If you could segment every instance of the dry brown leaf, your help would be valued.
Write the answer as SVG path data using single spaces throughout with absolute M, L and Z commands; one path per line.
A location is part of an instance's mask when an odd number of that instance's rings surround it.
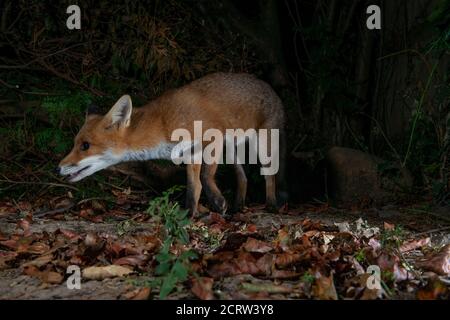
M 50 250 L 50 247 L 46 244 L 41 242 L 37 242 L 28 247 L 27 251 L 28 253 L 37 254 L 42 254 Z
M 17 227 L 23 231 L 23 236 L 27 237 L 31 235 L 30 224 L 31 226 L 31 219 L 27 218 L 23 218 L 25 219 L 20 219 L 18 223 L 17 222 Z
M 143 288 L 137 288 L 126 293 L 121 296 L 125 299 L 132 300 L 148 300 L 151 290 L 149 287 L 145 287 Z
M 9 240 L 0 241 L 0 246 L 1 246 L 5 247 L 9 249 L 16 250 L 18 247 L 18 241 L 13 239 L 9 239 Z
M 36 266 L 32 265 L 24 266 L 24 267 L 23 271 L 26 275 L 39 278 L 42 281 L 46 283 L 57 284 L 63 283 L 62 282 L 64 278 L 63 275 L 60 274 L 56 272 L 48 270 L 46 271 L 40 271 Z
M 421 247 L 428 246 L 431 242 L 431 241 L 430 237 L 429 237 L 421 239 L 408 241 L 404 243 L 400 246 L 399 250 L 404 253 L 405 252 L 411 251 Z
M 268 243 L 249 237 L 245 243 L 244 242 L 243 247 L 247 252 L 266 253 L 272 251 L 273 249 Z
M 334 285 L 333 276 L 331 273 L 329 277 L 326 277 L 320 274 L 321 273 L 316 273 L 316 280 L 313 286 L 313 294 L 316 299 L 325 300 L 337 300 L 338 298 L 336 290 Z
M 377 258 L 377 263 L 382 271 L 387 271 L 391 272 L 396 282 L 402 281 L 413 278 L 413 274 L 409 272 L 403 267 L 400 264 L 400 257 L 384 252 Z
M 450 274 L 450 243 L 442 248 L 439 252 L 427 258 L 426 260 L 418 262 L 416 265 L 426 270 L 432 271 L 440 275 L 446 275 Z
M 71 239 L 76 239 L 80 237 L 77 233 L 71 230 L 63 229 L 59 229 L 59 233 L 60 231 L 62 235 L 63 234 L 66 238 Z
M 426 287 L 421 289 L 417 292 L 417 298 L 420 300 L 430 300 L 443 299 L 447 299 L 450 297 L 450 293 L 449 290 L 445 284 L 441 281 L 440 281 L 438 277 L 435 277 L 430 279 Z
M 383 227 L 384 225 L 384 230 L 389 231 L 391 231 L 395 229 L 395 225 L 393 224 L 389 224 L 391 223 L 384 222 Z
M 124 257 L 118 259 L 114 261 L 114 265 L 123 265 L 138 266 L 142 265 L 146 262 L 147 258 L 147 256 L 145 255 L 132 255 Z
M 25 263 L 23 266 L 35 266 L 39 268 L 49 263 L 53 260 L 53 254 L 48 254 L 41 256 L 31 261 Z
M 108 265 L 110 266 L 95 267 L 97 266 L 90 267 L 83 269 L 82 274 L 83 278 L 94 280 L 102 280 L 108 278 L 117 277 L 121 277 L 129 274 L 133 272 L 133 271 L 125 267 L 116 265 Z
M 282 248 L 285 252 L 288 248 L 288 247 L 290 240 L 288 231 L 284 228 L 280 230 L 279 229 L 277 238 L 275 241 L 276 246 Z
M 275 263 L 277 267 L 281 268 L 286 267 L 293 264 L 301 259 L 301 255 L 298 253 L 283 253 L 281 254 L 277 254 L 276 256 Z
M 0 251 L 0 270 L 1 270 L 5 269 L 11 266 L 8 265 L 8 262 L 13 261 L 15 260 L 18 255 L 16 252 L 8 252 Z
M 41 273 L 39 277 L 43 282 L 48 283 L 55 284 L 59 284 L 63 282 L 64 278 L 64 276 L 56 272 L 52 271 L 48 271 L 48 272 L 45 271 Z
M 199 299 L 204 300 L 210 300 L 214 299 L 214 295 L 212 289 L 214 281 L 213 278 L 205 277 L 202 277 L 198 278 L 194 278 L 192 281 L 192 286 L 191 290 Z

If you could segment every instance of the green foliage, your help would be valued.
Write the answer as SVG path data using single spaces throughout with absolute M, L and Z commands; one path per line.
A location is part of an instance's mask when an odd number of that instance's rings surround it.
M 315 280 L 314 274 L 313 276 L 309 271 L 308 273 L 308 271 L 304 273 L 301 278 L 301 282 L 308 283 L 312 284 Z
M 54 97 L 49 97 L 44 100 L 41 105 L 47 117 L 51 127 L 40 128 L 36 128 L 35 139 L 36 145 L 39 151 L 44 152 L 51 152 L 55 154 L 61 154 L 69 151 L 73 141 L 73 134 L 66 125 L 75 123 L 80 124 L 84 119 L 84 113 L 88 105 L 93 102 L 90 95 L 84 92 L 75 92 L 77 93 Z
M 189 260 L 195 258 L 196 254 L 190 250 L 184 251 L 179 256 L 170 251 L 173 245 L 186 245 L 189 241 L 189 237 L 187 232 L 187 228 L 190 223 L 187 210 L 181 209 L 178 203 L 170 200 L 170 196 L 184 188 L 180 186 L 175 186 L 165 191 L 161 196 L 154 199 L 150 202 L 147 212 L 163 224 L 165 232 L 165 239 L 161 248 L 155 258 L 158 263 L 155 272 L 158 277 L 153 283 L 153 286 L 160 286 L 160 299 L 163 299 L 174 290 L 177 284 L 186 280 L 190 271 L 190 267 Z
M 57 127 L 63 122 L 67 122 L 70 120 L 75 119 L 79 121 L 84 119 L 84 113 L 88 105 L 92 103 L 92 96 L 85 92 L 81 92 L 70 93 L 64 96 L 50 97 L 46 98 L 42 103 L 42 107 L 46 112 L 48 116 L 49 121 L 53 127 Z
M 174 289 L 178 284 L 187 280 L 190 270 L 190 259 L 194 259 L 198 256 L 190 250 L 183 252 L 178 256 L 169 252 L 172 244 L 172 239 L 167 238 L 164 242 L 162 247 L 156 257 L 158 265 L 155 271 L 156 275 L 160 277 L 156 279 L 155 284 L 160 286 L 160 293 L 159 295 L 160 299 L 165 299 Z
M 360 250 L 359 250 L 355 256 L 355 259 L 360 263 L 362 263 L 366 261 L 366 255 L 364 250 L 362 249 Z
M 167 236 L 179 240 L 183 244 L 187 244 L 189 240 L 186 228 L 190 222 L 188 215 L 188 211 L 181 209 L 179 203 L 170 201 L 170 196 L 176 192 L 180 191 L 184 188 L 181 186 L 175 186 L 162 193 L 162 197 L 157 197 L 150 202 L 147 212 L 159 220 L 162 220 Z
M 391 230 L 384 230 L 381 234 L 381 245 L 386 248 L 391 249 L 398 249 L 398 248 L 404 241 L 406 236 L 405 231 L 401 226 L 396 226 Z
M 68 151 L 70 149 L 71 143 L 70 138 L 65 135 L 61 130 L 54 128 L 44 128 L 35 134 L 35 139 L 38 150 L 44 152 L 48 152 L 53 151 L 58 154 Z

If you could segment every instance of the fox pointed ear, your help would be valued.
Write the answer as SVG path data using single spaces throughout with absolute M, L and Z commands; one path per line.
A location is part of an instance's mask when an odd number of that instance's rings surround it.
M 129 127 L 132 110 L 132 103 L 130 95 L 125 95 L 120 98 L 106 115 L 105 117 L 110 121 L 110 126 L 116 125 L 119 127 Z

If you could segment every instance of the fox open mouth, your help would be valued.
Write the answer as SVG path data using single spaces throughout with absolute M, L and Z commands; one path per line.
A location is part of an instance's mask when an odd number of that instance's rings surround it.
M 82 172 L 90 168 L 91 166 L 89 165 L 75 172 L 68 175 L 68 180 L 72 182 L 77 180 L 77 176 L 78 178 Z

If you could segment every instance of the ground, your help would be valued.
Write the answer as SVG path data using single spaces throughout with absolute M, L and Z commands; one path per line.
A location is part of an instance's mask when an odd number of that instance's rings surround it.
M 252 206 L 228 220 L 215 213 L 208 213 L 196 218 L 187 226 L 189 241 L 187 245 L 174 244 L 169 250 L 175 257 L 191 249 L 197 255 L 189 262 L 189 274 L 174 284 L 168 299 L 200 298 L 243 299 L 265 298 L 278 299 L 422 299 L 449 298 L 449 268 L 450 218 L 447 208 L 424 208 L 423 204 L 360 208 L 336 208 L 320 203 L 281 209 L 278 213 L 265 212 L 263 206 Z M 70 198 L 63 198 L 51 208 L 37 210 L 30 203 L 5 201 L 0 205 L 0 299 L 159 299 L 160 285 L 154 285 L 155 271 L 161 263 L 155 257 L 161 249 L 165 233 L 159 221 L 144 212 L 145 199 L 133 198 L 131 206 L 122 196 L 113 206 L 107 206 L 100 200 L 90 200 L 74 204 Z M 66 282 L 70 275 L 65 272 L 69 265 L 77 265 L 84 271 L 80 289 L 68 289 Z M 121 266 L 127 275 L 112 274 L 88 275 L 85 269 L 93 266 L 99 269 L 112 265 Z M 372 264 L 381 268 L 381 287 L 369 288 L 367 269 Z

